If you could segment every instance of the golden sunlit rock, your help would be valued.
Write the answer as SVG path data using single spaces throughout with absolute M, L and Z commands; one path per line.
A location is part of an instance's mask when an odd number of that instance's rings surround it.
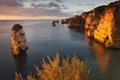
M 18 55 L 26 53 L 27 48 L 26 44 L 26 40 L 25 35 L 23 28 L 20 24 L 15 24 L 12 29 L 11 33 L 12 47 L 11 46 L 12 50 L 13 56 L 18 56 Z
M 68 27 L 72 28 L 70 27 L 80 27 L 81 30 L 82 28 L 84 32 L 85 29 L 85 33 L 88 37 L 92 38 L 101 43 L 106 47 L 109 48 L 116 48 L 114 49 L 120 48 L 120 1 L 115 1 L 117 2 L 113 2 L 108 5 L 102 6 L 100 6 L 96 8 L 95 9 L 88 12 L 83 12 L 80 16 L 78 15 L 68 19 L 64 19 L 63 22 L 65 22 L 68 26 Z
M 120 14 L 119 16 L 120 12 L 120 2 L 118 1 L 111 3 L 107 6 L 102 6 L 98 7 L 91 11 L 89 13 L 86 19 L 86 22 L 85 27 L 87 30 L 86 32 L 87 36 L 94 38 L 95 40 L 99 42 L 104 44 L 106 46 L 104 47 L 111 48 L 120 48 Z

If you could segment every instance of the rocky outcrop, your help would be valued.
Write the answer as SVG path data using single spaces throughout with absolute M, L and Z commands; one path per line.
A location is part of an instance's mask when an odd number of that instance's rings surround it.
M 15 24 L 12 29 L 11 32 L 11 39 L 12 43 L 11 41 L 12 45 L 11 47 L 13 55 L 14 56 L 16 56 L 26 53 L 27 48 L 26 44 L 26 40 L 25 35 L 23 28 L 20 24 Z
M 98 7 L 88 13 L 90 14 L 87 15 L 85 27 L 86 31 L 86 35 L 90 37 L 95 39 L 97 41 L 104 44 L 105 47 L 110 48 L 120 48 L 120 2 L 118 1 L 111 3 L 107 6 L 102 6 Z
M 70 19 L 71 18 L 66 18 L 68 19 L 63 19 L 61 20 L 61 24 L 67 24 Z
M 114 2 L 113 2 L 108 5 L 100 6 L 96 8 L 95 9 L 88 12 L 84 12 L 79 16 L 75 16 L 72 18 L 67 19 L 68 23 L 67 21 L 68 28 L 69 26 L 72 27 L 76 27 L 76 24 L 80 24 L 77 26 L 81 28 L 79 29 L 84 28 L 85 32 L 88 37 L 92 38 L 101 43 L 106 47 L 109 48 L 116 48 L 114 49 L 120 48 L 120 1 L 116 1 Z
M 77 15 L 72 18 L 67 19 L 67 26 L 70 28 L 80 27 L 82 29 L 84 27 L 85 21 L 84 16 L 81 16 Z
M 53 20 L 52 23 L 53 26 L 56 26 L 56 22 L 58 25 L 59 21 L 60 20 Z

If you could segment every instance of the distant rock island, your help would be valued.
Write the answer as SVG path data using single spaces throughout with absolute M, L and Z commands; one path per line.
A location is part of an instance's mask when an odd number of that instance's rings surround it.
M 65 19 L 63 19 L 61 23 L 63 24 L 67 24 L 69 28 L 76 27 L 84 28 L 85 32 L 86 35 L 90 38 L 94 39 L 98 42 L 102 43 L 106 48 L 119 49 L 120 49 L 120 1 L 116 1 L 114 2 L 113 2 L 107 5 L 97 7 L 92 10 L 88 12 L 84 12 L 80 15 L 81 16 L 77 15 L 71 18 Z
M 20 24 L 15 24 L 12 29 L 11 32 L 11 39 L 12 43 L 11 41 L 12 45 L 11 47 L 12 49 L 13 56 L 18 56 L 22 54 L 25 54 L 27 49 L 29 48 L 26 46 L 26 41 L 25 34 L 23 28 Z
M 52 23 L 53 26 L 56 26 L 56 23 L 59 23 L 59 20 L 53 20 Z

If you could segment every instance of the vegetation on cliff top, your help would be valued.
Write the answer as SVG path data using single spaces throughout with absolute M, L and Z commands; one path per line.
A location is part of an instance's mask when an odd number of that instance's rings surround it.
M 60 61 L 59 53 L 58 55 L 57 53 L 53 61 L 49 56 L 47 58 L 49 62 L 47 63 L 43 58 L 42 65 L 43 69 L 41 71 L 36 65 L 35 67 L 36 73 L 37 71 L 37 76 L 35 76 L 32 74 L 27 75 L 27 77 L 26 78 L 22 77 L 22 75 L 21 74 L 16 72 L 15 75 L 15 79 L 18 80 L 88 80 L 89 74 L 90 74 L 90 70 L 91 69 L 87 68 L 87 62 L 85 61 L 80 61 L 76 55 L 75 55 L 72 57 L 67 56 L 67 57 L 62 59 L 62 64 Z

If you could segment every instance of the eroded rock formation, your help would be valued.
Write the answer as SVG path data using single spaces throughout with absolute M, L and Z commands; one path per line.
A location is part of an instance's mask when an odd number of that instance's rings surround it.
M 87 29 L 86 32 L 87 36 L 94 38 L 95 40 L 99 42 L 104 44 L 105 47 L 110 48 L 120 48 L 120 3 L 119 1 L 115 1 L 117 2 L 111 3 L 107 6 L 102 6 L 98 7 L 91 11 L 89 13 L 86 19 L 85 29 Z
M 62 24 L 68 24 L 66 25 L 70 28 L 77 28 L 75 27 L 79 28 L 77 27 L 82 28 L 83 28 L 85 24 L 85 18 L 84 20 L 85 16 L 81 16 L 77 15 L 71 18 L 69 18 L 62 20 Z M 84 12 L 83 14 L 85 14 Z
M 85 26 L 83 27 L 87 36 L 91 38 L 93 38 L 97 41 L 101 43 L 106 47 L 109 48 L 116 48 L 114 49 L 120 48 L 120 1 L 116 1 L 114 2 L 113 2 L 108 5 L 100 6 L 88 12 L 86 12 L 82 13 L 76 20 L 75 16 L 74 17 L 69 19 L 67 23 L 67 24 L 72 23 L 73 26 L 74 27 L 73 23 L 74 24 L 76 24 L 76 21 L 80 24 L 79 26 L 81 27 L 80 25 L 83 25 Z
M 23 28 L 20 24 L 15 24 L 12 29 L 11 31 L 11 35 L 12 47 L 11 45 L 13 56 L 16 56 L 26 53 L 27 48 L 26 44 L 26 40 L 25 35 Z

